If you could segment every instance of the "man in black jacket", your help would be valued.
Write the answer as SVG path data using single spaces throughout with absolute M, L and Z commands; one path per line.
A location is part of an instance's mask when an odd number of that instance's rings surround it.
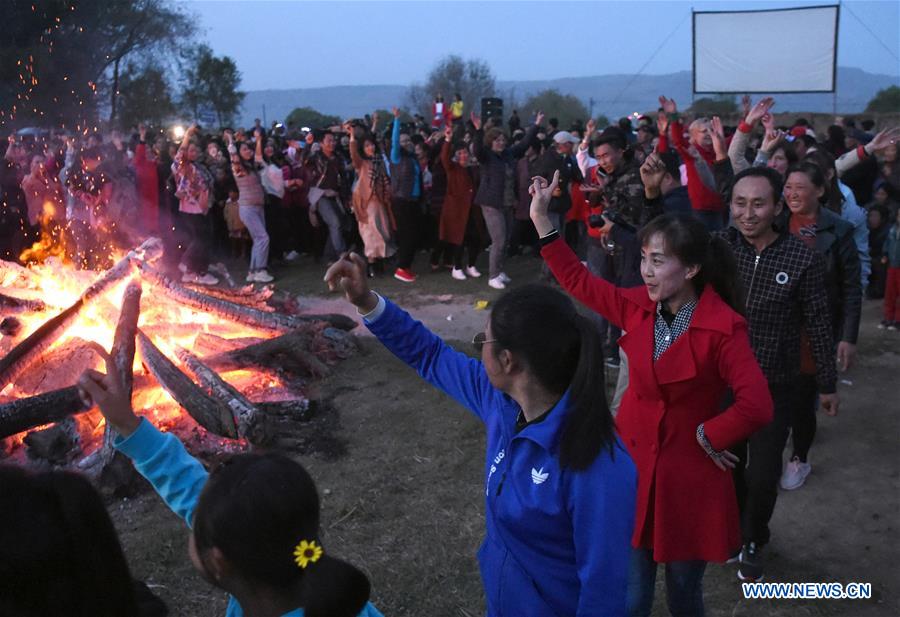
M 801 362 L 801 329 L 808 337 L 814 361 L 821 408 L 831 416 L 837 413 L 838 403 L 831 322 L 824 282 L 825 266 L 821 256 L 785 231 L 780 231 L 773 225 L 781 209 L 781 178 L 773 169 L 752 167 L 736 175 L 731 194 L 732 227 L 720 232 L 732 247 L 747 296 L 745 305 L 751 345 L 758 362 L 767 378 L 774 403 L 774 418 L 772 423 L 755 434 L 738 450 L 741 461 L 735 471 L 736 488 L 741 509 L 743 543 L 738 574 L 742 580 L 757 581 L 763 577 L 760 549 L 770 539 L 768 525 L 777 499 L 777 486 L 782 470 L 782 453 L 787 437 L 792 401 L 791 384 L 799 377 Z

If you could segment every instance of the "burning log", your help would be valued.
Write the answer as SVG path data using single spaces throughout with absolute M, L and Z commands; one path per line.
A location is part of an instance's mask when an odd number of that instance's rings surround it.
M 254 289 L 252 285 L 248 285 L 240 288 L 230 289 L 211 287 L 204 287 L 190 285 L 186 286 L 193 291 L 217 298 L 229 301 L 261 310 L 265 312 L 274 312 L 275 308 L 266 303 L 272 296 L 274 292 L 272 288 L 267 286 L 260 289 Z
M 77 318 L 82 308 L 108 290 L 111 286 L 132 273 L 133 260 L 139 260 L 144 263 L 160 258 L 162 251 L 162 244 L 157 238 L 150 238 L 129 253 L 83 292 L 73 304 L 47 321 L 15 347 L 0 360 L 0 386 L 4 386 L 18 376 L 23 370 L 60 337 Z
M 193 352 L 201 357 L 209 356 L 234 350 L 264 341 L 266 339 L 255 337 L 226 338 L 202 331 L 196 338 L 193 347 Z
M 300 329 L 278 337 L 235 350 L 214 355 L 204 359 L 207 365 L 216 370 L 234 370 L 259 365 L 288 370 L 296 374 L 319 378 L 330 374 L 330 368 L 313 354 L 306 351 L 314 336 L 306 329 Z
M 33 395 L 61 388 L 75 383 L 82 372 L 87 369 L 102 369 L 104 359 L 107 355 L 107 351 L 95 342 L 76 337 L 40 355 L 15 381 L 15 391 L 21 395 Z
M 0 293 L 0 307 L 5 312 L 11 313 L 30 312 L 36 312 L 45 310 L 46 306 L 41 300 L 19 298 Z
M 133 366 L 135 351 L 135 339 L 140 311 L 140 302 L 142 291 L 140 283 L 132 281 L 126 288 L 110 354 L 121 378 L 124 391 L 130 396 L 133 388 Z
M 167 296 L 186 306 L 227 318 L 242 324 L 282 332 L 290 331 L 312 321 L 324 321 L 337 328 L 349 330 L 357 326 L 356 321 L 344 315 L 336 314 L 312 315 L 288 315 L 266 312 L 189 289 L 173 281 L 146 264 L 138 261 L 140 271 L 145 280 L 155 285 Z
M 193 374 L 210 395 L 223 403 L 231 410 L 239 438 L 245 438 L 253 444 L 262 444 L 268 441 L 269 437 L 264 418 L 260 416 L 257 407 L 232 386 L 226 382 L 214 371 L 188 351 L 179 347 L 176 351 L 177 356 Z
M 232 438 L 237 438 L 237 427 L 229 410 L 201 389 L 155 346 L 151 340 L 138 329 L 137 338 L 143 363 L 154 376 L 160 385 L 164 389 L 202 426 L 214 434 Z
M 0 439 L 41 425 L 59 421 L 71 415 L 88 410 L 81 399 L 75 385 L 34 396 L 17 400 L 0 406 Z M 133 373 L 132 368 L 135 350 L 135 335 L 140 308 L 141 289 L 139 284 L 131 283 L 126 289 L 110 355 L 115 362 L 126 391 L 130 393 L 133 385 Z M 95 344 L 82 341 L 79 347 L 95 354 L 106 355 L 106 351 Z M 72 356 L 72 351 L 65 351 L 64 356 Z M 79 373 L 85 367 L 77 367 Z M 68 379 L 75 379 L 74 374 Z
M 79 394 L 76 385 L 30 397 L 20 399 L 0 405 L 0 439 L 28 430 L 41 425 L 57 422 L 73 414 L 88 410 Z

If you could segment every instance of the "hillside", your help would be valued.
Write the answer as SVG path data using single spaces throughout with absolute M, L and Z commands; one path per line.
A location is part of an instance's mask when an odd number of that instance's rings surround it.
M 511 92 L 519 103 L 535 92 L 548 88 L 555 88 L 565 94 L 573 94 L 588 104 L 590 97 L 594 98 L 593 113 L 617 117 L 636 111 L 655 109 L 657 95 L 664 94 L 686 104 L 691 98 L 691 72 L 683 71 L 664 75 L 609 75 L 526 81 L 497 81 L 498 95 L 508 99 Z M 283 118 L 296 107 L 308 106 L 323 112 L 347 118 L 359 117 L 376 109 L 386 109 L 405 102 L 407 85 L 373 85 L 369 86 L 343 86 L 254 91 L 248 92 L 240 119 L 241 124 L 249 126 L 255 117 L 264 117 L 269 122 Z M 839 67 L 836 106 L 832 94 L 778 94 L 776 111 L 832 112 L 835 107 L 838 113 L 860 113 L 878 90 L 898 84 L 897 76 L 869 73 L 857 68 Z

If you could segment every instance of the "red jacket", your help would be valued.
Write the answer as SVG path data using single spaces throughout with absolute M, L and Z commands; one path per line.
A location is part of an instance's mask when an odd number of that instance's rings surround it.
M 136 178 L 136 186 L 138 194 L 140 207 L 139 206 L 140 229 L 146 233 L 158 233 L 158 220 L 159 199 L 156 161 L 149 160 L 146 153 L 147 145 L 139 142 L 135 149 L 134 163 Z
M 736 313 L 708 286 L 701 295 L 688 330 L 654 363 L 653 358 L 653 331 L 656 307 L 644 286 L 622 289 L 590 274 L 561 238 L 541 249 L 544 258 L 560 284 L 577 299 L 625 331 L 619 342 L 628 357 L 629 383 L 616 418 L 617 429 L 638 470 L 638 491 L 633 546 L 652 549 L 656 562 L 695 560 L 723 563 L 741 544 L 738 507 L 731 473 L 718 469 L 696 441 L 696 427 L 703 422 L 708 440 L 716 450 L 728 449 L 772 421 L 773 405 L 767 383 L 750 347 L 746 321 Z M 720 410 L 727 388 L 731 387 L 735 400 L 725 411 Z
M 687 184 L 689 197 L 694 210 L 721 212 L 724 208 L 724 203 L 721 194 L 717 191 L 714 180 L 714 173 L 715 153 L 700 146 L 691 144 L 685 139 L 682 124 L 676 120 L 670 124 L 669 132 L 676 149 L 686 168 L 688 182 Z M 703 177 L 697 169 L 697 163 L 689 148 L 695 149 L 707 167 L 708 173 L 704 175 L 709 181 L 705 183 Z

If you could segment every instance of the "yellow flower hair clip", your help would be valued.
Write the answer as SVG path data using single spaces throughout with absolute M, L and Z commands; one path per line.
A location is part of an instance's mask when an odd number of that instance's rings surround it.
M 293 553 L 295 561 L 299 567 L 305 569 L 311 563 L 317 562 L 323 554 L 323 548 L 314 541 L 301 540 L 295 548 Z

